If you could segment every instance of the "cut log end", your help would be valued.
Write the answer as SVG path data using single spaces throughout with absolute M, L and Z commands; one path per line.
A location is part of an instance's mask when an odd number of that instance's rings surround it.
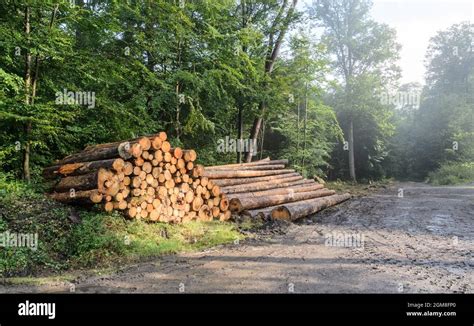
M 271 213 L 271 217 L 274 219 L 286 220 L 290 220 L 291 218 L 291 214 L 289 210 L 285 207 L 283 206 L 282 206 L 275 208 Z M 258 213 L 261 214 L 262 214 L 262 212 Z
M 233 212 L 240 213 L 244 208 L 239 199 L 237 198 L 232 198 L 229 202 L 228 207 L 231 212 Z

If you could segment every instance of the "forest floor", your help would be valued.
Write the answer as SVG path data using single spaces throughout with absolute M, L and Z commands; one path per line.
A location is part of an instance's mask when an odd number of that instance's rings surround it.
M 433 187 L 425 184 L 408 182 L 393 184 L 363 196 L 358 196 L 336 207 L 328 209 L 296 224 L 284 222 L 270 222 L 254 231 L 254 236 L 244 241 L 230 245 L 219 246 L 205 251 L 166 256 L 128 266 L 99 275 L 83 274 L 66 281 L 47 281 L 40 284 L 21 284 L 0 286 L 0 292 L 44 292 L 115 293 L 281 293 L 393 293 L 474 292 L 474 185 L 443 187 Z M 330 239 L 342 239 L 340 235 L 360 241 L 328 243 Z M 399 197 L 400 189 L 403 189 L 403 197 Z

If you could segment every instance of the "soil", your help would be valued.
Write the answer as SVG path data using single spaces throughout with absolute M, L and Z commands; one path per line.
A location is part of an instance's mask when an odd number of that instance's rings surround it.
M 159 258 L 122 268 L 109 274 L 77 277 L 72 283 L 62 282 L 50 282 L 40 285 L 18 285 L 0 286 L 0 292 L 45 292 L 112 293 L 320 293 L 473 293 L 474 279 L 474 185 L 450 187 L 434 187 L 419 183 L 397 183 L 363 197 L 355 198 L 296 223 L 278 222 L 268 222 L 252 233 L 256 236 L 252 239 L 196 253 L 187 253 Z

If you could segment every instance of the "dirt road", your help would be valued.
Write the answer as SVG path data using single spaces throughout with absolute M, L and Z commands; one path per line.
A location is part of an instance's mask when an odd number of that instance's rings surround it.
M 302 293 L 402 293 L 461 292 L 472 293 L 474 284 L 474 185 L 462 187 L 432 187 L 418 183 L 400 183 L 366 197 L 356 198 L 295 225 L 283 223 L 276 230 L 280 233 L 206 251 L 167 257 L 148 262 L 126 267 L 110 275 L 78 278 L 72 283 L 54 283 L 37 286 L 0 287 L 0 292 L 70 292 L 97 292 L 196 293 L 289 292 Z

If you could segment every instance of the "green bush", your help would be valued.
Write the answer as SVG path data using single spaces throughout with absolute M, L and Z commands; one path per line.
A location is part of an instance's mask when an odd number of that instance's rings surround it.
M 474 162 L 450 162 L 444 164 L 434 172 L 429 173 L 428 180 L 431 184 L 436 185 L 452 185 L 466 183 L 474 181 Z

